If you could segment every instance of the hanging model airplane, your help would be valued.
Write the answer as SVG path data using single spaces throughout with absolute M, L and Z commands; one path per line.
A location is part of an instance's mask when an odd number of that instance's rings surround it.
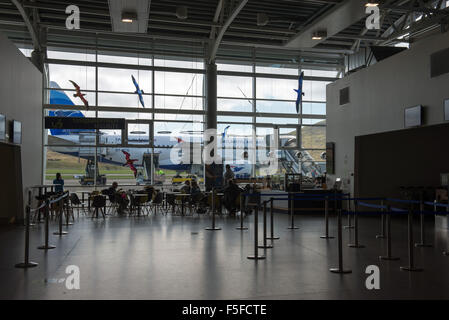
M 294 89 L 295 92 L 297 92 L 296 109 L 297 113 L 299 113 L 299 107 L 302 103 L 302 96 L 306 95 L 305 94 L 303 91 L 303 84 L 304 72 L 301 72 L 301 74 L 299 78 L 298 87 L 298 89 Z
M 73 81 L 72 80 L 68 80 L 73 84 L 74 88 L 75 86 L 76 94 L 72 95 L 76 98 L 77 97 L 79 97 L 87 109 L 89 106 L 89 105 L 88 101 L 84 98 L 85 94 L 82 94 L 80 87 Z
M 137 170 L 134 165 L 134 162 L 139 161 L 136 159 L 131 159 L 130 157 L 131 155 L 127 152 L 123 150 L 122 151 L 125 156 L 126 160 L 126 163 L 122 165 L 124 166 L 128 166 L 133 172 L 135 178 L 137 175 Z
M 136 91 L 134 93 L 138 94 L 141 105 L 145 108 L 144 100 L 143 97 L 144 91 L 140 89 L 139 85 L 135 79 L 133 75 L 131 75 L 132 79 L 133 82 L 135 87 L 136 87 Z

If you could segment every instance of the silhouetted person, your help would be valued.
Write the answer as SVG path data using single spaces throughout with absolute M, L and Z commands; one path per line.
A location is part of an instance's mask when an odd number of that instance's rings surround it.
M 64 191 L 64 187 L 63 189 L 64 184 L 64 180 L 62 178 L 61 173 L 56 173 L 56 177 L 53 181 L 54 186 L 55 185 L 54 189 L 56 193 L 63 193 Z

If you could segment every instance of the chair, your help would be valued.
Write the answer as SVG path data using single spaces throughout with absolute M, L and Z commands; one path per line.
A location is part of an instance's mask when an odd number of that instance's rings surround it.
M 137 197 L 137 204 L 138 208 L 142 209 L 143 207 L 144 212 L 147 212 L 147 216 L 149 214 L 148 207 L 147 208 L 147 203 L 149 200 L 148 194 L 147 194 Z
M 86 215 L 87 212 L 76 193 L 71 193 L 69 197 L 71 208 L 73 214 L 73 209 L 77 209 L 78 219 L 80 210 L 83 210 L 84 214 Z
M 167 213 L 171 206 L 172 210 L 172 214 L 181 213 L 181 211 L 177 202 L 176 201 L 176 196 L 173 194 L 170 193 L 166 194 L 166 200 L 167 204 L 166 213 Z
M 153 198 L 151 203 L 150 203 L 148 207 L 150 211 L 153 210 L 155 215 L 157 215 L 157 210 L 158 206 L 161 210 L 162 213 L 163 211 L 163 193 L 161 192 L 153 192 Z
M 100 211 L 101 212 L 104 219 L 105 219 L 106 215 L 105 217 L 106 211 L 105 213 L 106 203 L 106 197 L 98 194 L 93 197 L 92 206 L 95 210 L 92 216 L 92 220 L 93 219 L 95 215 L 97 219 L 98 217 L 98 211 Z

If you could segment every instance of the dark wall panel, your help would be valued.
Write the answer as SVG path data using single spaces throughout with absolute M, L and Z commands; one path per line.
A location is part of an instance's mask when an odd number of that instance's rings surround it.
M 355 139 L 355 195 L 364 197 L 389 196 L 400 196 L 399 186 L 438 186 L 440 181 L 440 173 L 449 173 L 449 151 L 448 147 L 449 129 L 449 123 L 444 125 L 430 126 L 396 131 L 370 135 L 358 136 Z

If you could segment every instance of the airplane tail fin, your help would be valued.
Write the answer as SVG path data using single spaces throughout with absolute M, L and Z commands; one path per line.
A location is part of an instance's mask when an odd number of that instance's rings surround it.
M 53 90 L 50 90 L 50 104 L 57 105 L 74 105 L 74 104 L 64 91 L 60 87 L 55 81 L 50 82 L 50 86 Z M 77 110 L 50 110 L 48 116 L 52 117 L 85 117 L 81 111 Z M 50 134 L 55 136 L 58 135 L 67 135 L 74 134 L 78 133 L 82 131 L 90 131 L 88 130 L 83 130 L 61 129 L 50 129 Z

